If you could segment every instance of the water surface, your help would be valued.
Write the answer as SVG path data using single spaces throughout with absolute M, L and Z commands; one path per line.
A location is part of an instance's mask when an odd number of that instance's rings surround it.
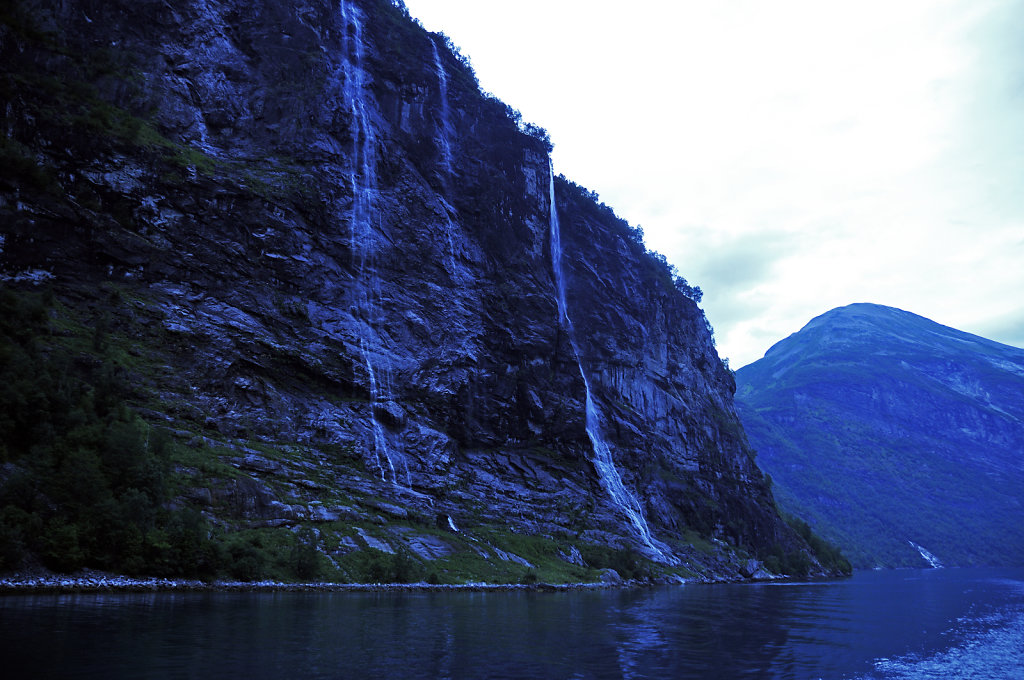
M 1024 569 L 865 572 L 840 582 L 672 587 L 630 590 L 559 592 L 268 593 L 196 593 L 17 596 L 0 598 L 0 647 L 5 677 L 162 678 L 604 678 L 765 678 L 822 679 L 957 678 L 1024 679 Z

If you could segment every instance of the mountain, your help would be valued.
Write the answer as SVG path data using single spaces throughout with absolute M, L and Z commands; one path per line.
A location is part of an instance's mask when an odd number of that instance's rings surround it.
M 381 0 L 20 1 L 4 3 L 0 51 L 3 59 L 2 250 L 4 345 L 0 549 L 7 569 L 37 561 L 63 571 L 88 566 L 133 572 L 362 580 L 585 579 L 610 566 L 623 575 L 667 573 L 700 578 L 737 578 L 761 567 L 797 573 L 822 569 L 802 537 L 781 520 L 733 410 L 734 379 L 719 359 L 695 290 L 593 194 L 553 174 L 547 133 L 480 89 L 469 63 L 443 37 L 423 30 L 400 4 Z
M 944 565 L 1021 564 L 1024 560 L 1024 351 L 947 327 L 908 312 L 872 304 L 855 304 L 826 312 L 771 348 L 762 359 L 736 371 L 738 408 L 761 467 L 771 476 L 781 507 L 803 517 L 825 537 L 837 543 L 856 566 L 927 566 L 931 556 Z

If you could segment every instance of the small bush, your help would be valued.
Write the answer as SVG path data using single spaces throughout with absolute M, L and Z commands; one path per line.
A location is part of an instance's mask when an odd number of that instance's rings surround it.
M 648 579 L 651 575 L 646 561 L 632 548 L 617 549 L 591 544 L 587 544 L 580 547 L 580 552 L 585 562 L 594 569 L 612 569 L 624 579 L 643 580 Z

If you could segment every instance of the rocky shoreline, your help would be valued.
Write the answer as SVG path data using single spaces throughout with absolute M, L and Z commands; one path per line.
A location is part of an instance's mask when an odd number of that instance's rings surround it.
M 205 581 L 193 579 L 139 578 L 99 573 L 88 573 L 81 575 L 11 576 L 0 579 L 0 595 L 15 595 L 57 593 L 67 594 L 105 592 L 310 592 L 447 591 L 554 591 L 593 590 L 668 584 L 633 581 L 556 584 L 544 583 L 522 584 L 496 584 L 480 582 L 461 584 L 399 583 L 342 583 L 320 582 L 292 583 L 273 581 Z

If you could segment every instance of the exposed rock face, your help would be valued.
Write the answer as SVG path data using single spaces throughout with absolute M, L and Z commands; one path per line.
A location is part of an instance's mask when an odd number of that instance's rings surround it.
M 764 358 L 737 371 L 737 401 L 760 464 L 772 477 L 782 505 L 808 519 L 860 566 L 928 566 L 930 552 L 944 565 L 1019 564 L 1024 557 L 1024 511 L 1019 500 L 1024 478 L 1024 351 L 958 331 L 898 309 L 859 303 L 831 311 L 809 322 L 803 329 L 769 349 Z
M 556 182 L 567 292 L 582 356 L 578 361 L 557 311 L 551 255 L 548 145 L 542 134 L 524 132 L 508 106 L 480 94 L 471 70 L 443 43 L 384 0 L 50 2 L 25 0 L 19 6 L 35 27 L 14 22 L 0 36 L 5 69 L 5 154 L 18 157 L 21 171 L 4 175 L 2 272 L 9 282 L 32 276 L 52 279 L 57 294 L 91 318 L 107 317 L 113 331 L 133 336 L 140 355 L 138 407 L 184 437 L 233 449 L 222 459 L 244 475 L 189 497 L 210 515 L 266 522 L 448 516 L 461 528 L 483 523 L 511 524 L 515 530 L 646 549 L 597 481 L 586 426 L 582 369 L 586 370 L 622 482 L 638 498 L 653 533 L 671 548 L 667 561 L 699 562 L 686 537 L 698 534 L 760 553 L 776 546 L 803 550 L 803 544 L 779 519 L 732 406 L 733 378 L 720 362 L 700 308 L 674 286 L 669 270 L 646 252 L 632 230 L 586 192 L 560 178 Z M 447 551 L 443 544 L 418 539 L 416 554 Z M 717 572 L 736 575 L 739 565 L 719 561 Z

